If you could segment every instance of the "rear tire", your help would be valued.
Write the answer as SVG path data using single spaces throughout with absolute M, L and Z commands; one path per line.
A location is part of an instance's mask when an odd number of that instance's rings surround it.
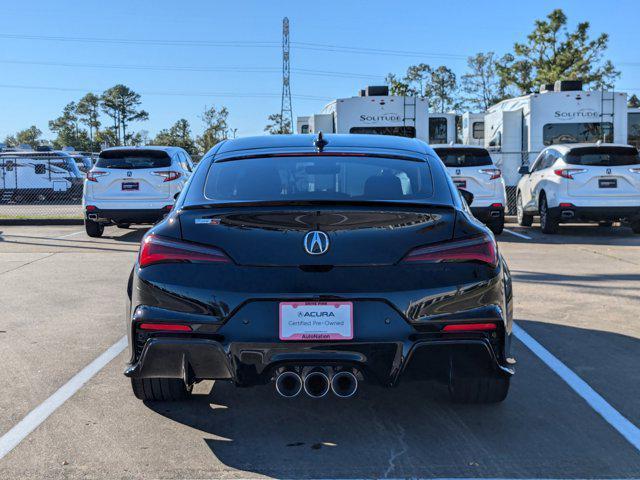
M 191 392 L 192 387 L 187 387 L 182 379 L 168 378 L 159 378 L 141 379 L 131 378 L 132 391 L 137 398 L 144 401 L 175 401 L 184 400 L 188 398 Z
M 451 400 L 456 403 L 499 403 L 506 399 L 510 385 L 510 377 L 497 375 L 481 375 L 476 377 L 452 377 L 449 382 L 449 392 Z
M 503 232 L 504 228 L 504 216 L 499 218 L 492 221 L 488 224 L 489 229 L 495 234 L 493 235 L 499 235 Z
M 540 215 L 540 223 L 542 232 L 546 234 L 554 234 L 558 232 L 559 228 L 559 222 L 557 218 L 553 217 L 549 210 L 546 198 L 543 194 L 540 199 L 539 211 Z
M 524 212 L 521 194 L 518 191 L 516 205 L 517 203 L 517 221 L 518 225 L 528 227 L 532 226 L 533 220 L 533 215 L 528 214 Z
M 84 222 L 86 232 L 89 237 L 97 238 L 102 236 L 104 231 L 104 225 L 89 219 L 85 219 Z

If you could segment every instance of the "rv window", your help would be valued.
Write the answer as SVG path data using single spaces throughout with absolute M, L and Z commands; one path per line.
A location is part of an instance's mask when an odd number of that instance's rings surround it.
M 45 174 L 46 172 L 46 165 L 42 164 L 38 164 L 34 165 L 34 170 L 35 174 Z
M 350 129 L 349 133 L 354 134 L 365 134 L 388 135 L 400 136 L 404 137 L 415 138 L 416 134 L 415 127 L 411 126 L 390 126 L 388 127 L 354 127 Z
M 440 144 L 447 143 L 447 119 L 444 117 L 436 117 L 432 118 L 429 118 L 429 143 L 434 144 Z
M 428 162 L 374 157 L 323 157 L 273 157 L 233 160 L 213 163 L 208 174 L 205 187 L 205 195 L 209 200 L 238 202 L 251 201 L 293 201 L 316 200 L 333 201 L 348 200 L 369 201 L 382 200 L 413 201 L 427 199 L 433 196 L 433 182 Z
M 605 147 L 593 147 L 577 148 L 568 153 L 565 158 L 566 163 L 573 165 L 604 166 L 623 166 L 640 164 L 640 158 L 638 151 L 635 147 Z
M 490 155 L 485 149 L 477 148 L 439 148 L 434 150 L 447 167 L 471 167 L 492 165 L 492 161 Z
M 484 122 L 474 122 L 472 128 L 472 137 L 475 139 L 484 139 Z
M 309 126 L 307 125 L 302 125 L 300 129 L 300 133 L 302 134 L 306 134 L 309 133 Z
M 640 113 L 628 113 L 628 143 L 636 147 L 636 148 L 640 148 Z
M 544 145 L 548 145 L 570 143 L 595 142 L 600 139 L 606 142 L 613 142 L 613 126 L 611 122 L 598 123 L 594 122 L 592 123 L 564 123 L 546 124 L 543 128 L 543 141 Z
M 119 149 L 115 150 L 107 150 L 100 153 L 100 156 L 95 166 L 98 168 L 123 169 L 131 170 L 135 169 L 154 168 L 165 168 L 171 166 L 171 160 L 166 152 L 158 150 L 140 150 Z

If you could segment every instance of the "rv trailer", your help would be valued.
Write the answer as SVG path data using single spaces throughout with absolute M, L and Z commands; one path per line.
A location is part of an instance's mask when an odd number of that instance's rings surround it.
M 388 86 L 371 86 L 361 90 L 359 96 L 336 99 L 328 104 L 317 114 L 297 118 L 297 133 L 338 133 L 395 135 L 416 138 L 431 143 L 448 143 L 456 141 L 456 117 L 455 113 L 429 114 L 427 100 L 419 97 L 389 95 Z
M 39 203 L 48 201 L 62 203 L 79 203 L 82 195 L 83 181 L 83 176 L 74 158 L 66 152 L 57 151 L 15 151 L 0 153 L 0 203 Z
M 505 100 L 489 108 L 485 115 L 485 146 L 490 152 L 495 163 L 501 170 L 506 183 L 510 210 L 515 211 L 515 189 L 520 178 L 518 171 L 521 165 L 532 163 L 541 150 L 553 144 L 602 142 L 627 143 L 627 116 L 626 93 L 599 91 L 583 91 L 581 81 L 558 81 L 554 84 L 545 85 L 540 92 Z
M 485 133 L 484 128 L 484 121 L 485 113 L 480 113 L 464 112 L 461 117 L 461 143 L 466 145 L 483 146 L 484 148 L 484 137 Z

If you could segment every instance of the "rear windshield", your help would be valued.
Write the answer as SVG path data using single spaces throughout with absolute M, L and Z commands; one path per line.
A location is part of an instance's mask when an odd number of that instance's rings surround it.
M 479 148 L 475 149 L 451 148 L 439 148 L 434 150 L 447 167 L 471 167 L 492 165 L 491 157 L 487 151 Z
M 345 200 L 366 201 L 385 200 L 410 201 L 426 199 L 433 195 L 433 182 L 428 163 L 420 160 L 416 161 L 382 157 L 355 157 L 308 156 L 304 157 L 275 157 L 232 160 L 213 163 L 209 171 L 204 193 L 208 199 L 220 201 L 264 201 Z
M 124 169 L 129 169 L 163 168 L 171 166 L 171 160 L 167 153 L 163 151 L 143 150 L 109 150 L 101 152 L 95 166 L 99 168 Z
M 640 164 L 640 157 L 636 148 L 632 147 L 585 147 L 571 150 L 565 157 L 565 162 L 574 165 L 597 166 L 622 166 Z

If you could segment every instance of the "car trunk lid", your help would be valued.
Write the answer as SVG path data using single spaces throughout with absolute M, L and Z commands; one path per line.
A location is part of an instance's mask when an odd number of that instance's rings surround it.
M 400 261 L 412 248 L 452 239 L 455 220 L 455 211 L 452 207 L 402 206 L 309 206 L 253 207 L 182 210 L 179 214 L 183 240 L 215 246 L 223 250 L 238 264 L 250 266 L 331 266 L 390 265 Z M 309 254 L 304 248 L 323 247 L 324 238 L 314 237 L 313 232 L 325 232 L 328 243 L 327 252 L 320 254 Z

